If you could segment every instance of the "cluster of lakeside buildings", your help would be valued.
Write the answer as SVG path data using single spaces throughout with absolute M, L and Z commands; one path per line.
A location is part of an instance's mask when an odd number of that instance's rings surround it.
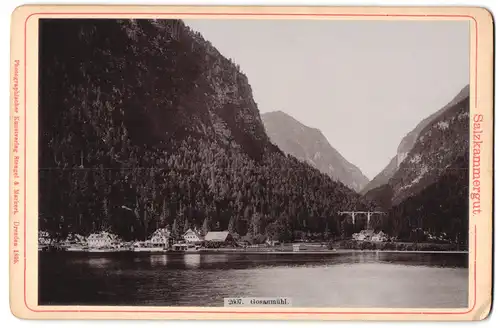
M 362 241 L 381 242 L 385 242 L 390 240 L 390 237 L 386 234 L 381 231 L 377 232 L 376 234 L 374 230 L 363 230 L 358 233 L 354 233 L 351 238 L 356 241 Z
M 174 238 L 171 232 L 165 228 L 161 228 L 156 230 L 147 240 L 143 241 L 127 242 L 120 239 L 117 235 L 104 231 L 91 234 L 87 237 L 77 234 L 70 234 L 65 240 L 58 242 L 53 239 L 47 231 L 39 231 L 38 242 L 38 247 L 39 251 L 54 249 L 66 251 L 81 252 L 113 252 L 128 251 L 141 252 L 194 251 L 198 251 L 203 245 L 208 244 L 221 246 L 233 244 L 234 240 L 228 231 L 212 231 L 203 236 L 197 231 L 192 229 L 188 229 L 181 238 Z
M 47 231 L 39 231 L 38 242 L 38 247 L 39 251 L 52 250 L 57 250 L 75 252 L 119 252 L 123 251 L 136 252 L 197 252 L 204 248 L 235 247 L 233 246 L 246 247 L 275 246 L 280 243 L 277 241 L 267 240 L 265 244 L 259 245 L 252 245 L 245 241 L 241 241 L 237 242 L 229 231 L 211 231 L 203 236 L 197 229 L 189 229 L 179 238 L 174 238 L 173 234 L 166 228 L 162 228 L 156 230 L 147 240 L 141 241 L 124 241 L 118 236 L 109 232 L 103 231 L 91 234 L 86 237 L 78 234 L 70 234 L 64 241 L 56 241 Z M 352 240 L 360 242 L 370 241 L 371 242 L 384 242 L 391 241 L 390 237 L 381 231 L 376 233 L 372 230 L 363 230 L 352 235 Z M 293 244 L 293 251 L 301 251 L 301 246 L 300 242 Z

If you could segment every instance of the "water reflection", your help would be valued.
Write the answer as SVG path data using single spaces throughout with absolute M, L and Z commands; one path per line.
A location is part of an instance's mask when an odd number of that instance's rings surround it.
M 103 268 L 110 264 L 111 262 L 109 258 L 89 258 L 87 262 L 88 265 L 93 268 Z
M 377 252 L 350 252 L 327 255 L 301 254 L 139 254 L 131 252 L 127 254 L 84 254 L 40 253 L 39 258 L 39 305 L 139 305 L 162 306 L 223 306 L 223 298 L 238 295 L 244 297 L 283 296 L 292 297 L 294 306 L 303 307 L 420 307 L 454 308 L 467 306 L 468 283 L 467 254 L 406 254 Z
M 200 267 L 201 261 L 201 255 L 199 254 L 187 254 L 185 255 L 184 256 L 184 263 L 188 269 L 196 269 Z
M 154 255 L 150 255 L 150 262 L 152 266 L 163 266 L 167 265 L 168 259 L 167 260 L 167 255 L 158 255 L 152 254 Z
M 214 266 L 221 263 L 225 263 L 229 261 L 229 254 L 210 254 L 210 256 L 208 256 L 204 255 L 200 260 L 200 261 L 204 268 L 208 268 Z

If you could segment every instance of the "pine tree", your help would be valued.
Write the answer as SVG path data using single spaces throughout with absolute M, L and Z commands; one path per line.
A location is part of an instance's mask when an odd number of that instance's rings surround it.
M 159 223 L 161 227 L 164 227 L 167 221 L 168 217 L 168 212 L 167 201 L 165 197 L 163 200 L 163 204 L 162 209 L 159 220 Z
M 258 213 L 254 213 L 251 220 L 251 232 L 253 236 L 258 236 L 256 235 L 260 234 L 261 220 L 261 215 Z
M 172 229 L 171 233 L 174 238 L 180 238 L 181 234 L 180 232 L 180 228 L 178 222 L 178 218 L 176 217 L 173 222 Z
M 231 234 L 232 233 L 236 232 L 236 228 L 235 219 L 236 218 L 232 217 L 231 218 L 228 225 L 228 230 Z
M 210 226 L 209 219 L 206 217 L 203 222 L 202 231 L 202 235 L 205 236 L 210 230 Z
M 324 234 L 323 239 L 326 240 L 330 239 L 331 235 L 331 231 L 330 231 L 328 223 L 327 222 Z

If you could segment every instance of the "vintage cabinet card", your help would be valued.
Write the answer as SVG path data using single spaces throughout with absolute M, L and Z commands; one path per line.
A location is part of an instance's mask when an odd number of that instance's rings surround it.
M 12 14 L 11 72 L 10 233 L 11 311 L 18 317 L 34 319 L 298 319 L 321 320 L 481 320 L 490 313 L 492 284 L 493 39 L 492 15 L 484 9 L 451 7 L 195 7 L 117 6 L 22 6 Z

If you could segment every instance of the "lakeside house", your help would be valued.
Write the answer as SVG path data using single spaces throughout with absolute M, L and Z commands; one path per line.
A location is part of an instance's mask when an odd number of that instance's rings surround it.
M 358 241 L 365 241 L 380 242 L 384 242 L 389 240 L 388 236 L 381 231 L 377 233 L 374 232 L 374 230 L 363 230 L 358 233 L 354 233 L 352 236 L 352 239 Z
M 49 233 L 45 231 L 39 231 L 38 234 L 38 242 L 39 246 L 47 246 L 51 245 L 53 240 L 52 239 Z
M 379 233 L 375 234 L 371 237 L 371 241 L 376 242 L 385 242 L 389 240 L 389 237 L 381 231 Z
M 352 239 L 358 241 L 369 241 L 373 235 L 374 234 L 374 230 L 363 230 L 358 233 L 354 233 L 352 236 Z
M 204 239 L 205 243 L 209 245 L 214 245 L 218 246 L 227 245 L 235 245 L 236 243 L 229 231 L 211 231 L 206 234 L 206 235 Z
M 104 248 L 111 248 L 115 247 L 119 245 L 119 239 L 116 235 L 106 232 L 98 232 L 100 233 L 95 233 L 90 235 L 87 239 L 88 247 L 91 248 L 97 249 Z
M 173 239 L 170 232 L 167 228 L 161 228 L 159 229 L 158 229 L 152 234 L 150 239 L 146 242 L 150 247 L 161 247 L 165 249 L 168 249 L 173 242 Z
M 71 233 L 66 237 L 65 242 L 74 243 L 84 243 L 86 242 L 86 238 L 83 236 L 79 234 L 73 233 Z
M 426 231 L 427 232 L 424 232 L 426 239 L 430 241 L 447 242 L 451 241 L 450 240 L 446 233 L 443 232 L 439 234 L 434 235 Z
M 78 249 L 86 246 L 87 244 L 86 238 L 84 236 L 74 233 L 72 233 L 67 236 L 65 240 L 63 241 L 62 246 L 63 247 L 67 249 Z
M 184 233 L 183 237 L 185 242 L 189 244 L 197 244 L 202 242 L 203 241 L 203 237 L 198 232 L 191 229 L 189 229 Z

